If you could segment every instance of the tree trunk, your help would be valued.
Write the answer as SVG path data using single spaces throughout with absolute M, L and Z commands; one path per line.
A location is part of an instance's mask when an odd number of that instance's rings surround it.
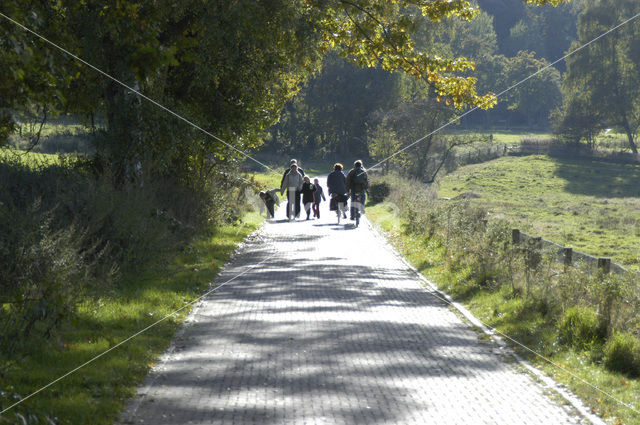
M 634 155 L 638 155 L 638 150 L 636 144 L 634 140 L 634 136 L 630 126 L 627 118 L 625 117 L 623 121 L 623 125 L 625 132 L 627 136 L 629 145 Z
M 102 149 L 111 166 L 113 183 L 116 187 L 120 187 L 127 179 L 127 175 L 131 173 L 138 146 L 136 135 L 139 128 L 139 103 L 136 95 L 116 82 L 110 81 L 105 86 L 105 105 L 107 120 L 107 133 L 105 142 Z

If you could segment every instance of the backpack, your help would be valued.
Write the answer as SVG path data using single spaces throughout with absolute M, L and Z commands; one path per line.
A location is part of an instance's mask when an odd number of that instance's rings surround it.
M 363 168 L 359 168 L 361 169 L 355 169 L 353 174 L 352 177 L 352 183 L 355 185 L 365 186 L 367 182 L 367 175 Z

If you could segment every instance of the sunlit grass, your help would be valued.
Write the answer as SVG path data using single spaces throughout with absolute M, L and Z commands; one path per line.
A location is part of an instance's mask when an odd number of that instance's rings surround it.
M 549 132 L 527 132 L 520 130 L 515 130 L 511 131 L 507 130 L 489 130 L 485 131 L 473 130 L 457 130 L 451 131 L 451 134 L 458 135 L 466 135 L 493 136 L 493 144 L 512 146 L 519 145 L 523 138 L 529 138 L 533 137 L 538 138 L 548 138 L 552 136 Z
M 10 148 L 3 147 L 0 150 L 0 160 L 6 159 L 19 161 L 31 167 L 34 167 L 59 164 L 59 158 L 57 154 L 51 154 L 31 152 Z
M 444 177 L 440 183 L 439 196 L 452 198 L 470 192 L 479 197 L 471 200 L 486 207 L 492 216 L 509 220 L 514 226 L 534 235 L 543 237 L 595 256 L 612 257 L 614 262 L 637 268 L 640 261 L 640 245 L 638 241 L 640 232 L 640 164 L 616 164 L 600 161 L 551 158 L 542 154 L 520 157 L 503 157 L 490 162 L 466 166 Z

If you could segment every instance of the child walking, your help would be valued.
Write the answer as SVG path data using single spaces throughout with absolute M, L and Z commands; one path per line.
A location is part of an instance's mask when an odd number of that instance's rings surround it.
M 301 188 L 302 200 L 305 210 L 307 216 L 306 219 L 308 220 L 310 219 L 311 207 L 314 202 L 314 194 L 317 188 L 312 184 L 311 184 L 308 175 L 303 178 L 302 190 Z
M 326 200 L 322 187 L 319 185 L 319 181 L 316 177 L 314 180 L 315 191 L 314 194 L 313 211 L 314 217 L 319 219 L 320 218 L 320 214 L 319 205 L 322 200 Z

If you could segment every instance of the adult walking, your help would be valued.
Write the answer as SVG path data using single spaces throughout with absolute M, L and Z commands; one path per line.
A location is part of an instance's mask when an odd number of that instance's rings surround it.
M 284 171 L 283 176 L 281 182 L 281 188 L 283 184 L 286 177 L 291 169 L 291 165 L 295 165 L 298 167 L 297 170 L 304 178 L 305 174 L 303 169 L 299 167 L 299 165 L 296 159 L 291 159 L 290 162 L 289 168 Z M 296 218 L 298 218 L 300 211 L 301 192 L 299 190 L 295 192 L 295 201 Z M 288 213 L 290 209 L 287 209 L 287 217 L 289 217 Z
M 303 180 L 303 176 L 298 170 L 297 164 L 293 163 L 290 168 L 290 170 L 284 177 L 282 181 L 280 191 L 282 196 L 287 190 L 287 218 L 291 220 L 299 216 L 300 212 L 299 194 L 302 188 Z
M 358 226 L 360 214 L 364 214 L 364 207 L 366 199 L 366 190 L 369 186 L 368 174 L 364 168 L 361 160 L 356 160 L 354 163 L 354 168 L 350 170 L 346 178 L 346 184 L 347 192 L 351 198 L 350 219 L 355 221 Z
M 337 211 L 338 222 L 340 222 L 341 213 L 343 218 L 346 218 L 345 205 L 347 199 L 346 194 L 347 191 L 346 186 L 346 178 L 343 172 L 343 165 L 337 162 L 334 166 L 334 171 L 329 174 L 327 178 L 327 187 L 328 193 L 331 199 L 330 204 L 330 211 Z

